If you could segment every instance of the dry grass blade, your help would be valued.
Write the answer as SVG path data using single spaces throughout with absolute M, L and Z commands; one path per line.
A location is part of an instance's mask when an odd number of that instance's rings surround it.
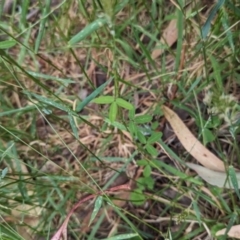
M 174 112 L 169 108 L 165 106 L 162 106 L 162 108 L 164 115 L 172 127 L 174 132 L 183 146 L 197 161 L 207 168 L 211 169 L 216 171 L 225 172 L 225 170 L 224 163 L 199 142 L 199 141 L 190 131 L 176 113 Z

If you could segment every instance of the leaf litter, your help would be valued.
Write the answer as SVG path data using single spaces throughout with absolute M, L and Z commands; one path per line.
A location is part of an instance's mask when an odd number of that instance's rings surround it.
M 42 141 L 30 141 L 40 152 L 44 152 L 54 163 L 52 172 L 64 174 L 71 172 L 78 178 L 77 185 L 93 185 L 87 177 L 74 159 L 72 155 L 75 155 L 82 163 L 88 158 L 89 154 L 76 140 L 72 135 L 69 126 L 66 122 L 62 113 L 61 122 L 56 123 L 56 119 L 51 119 L 51 115 L 47 117 L 52 125 L 54 122 L 54 128 L 57 132 L 49 131 L 48 135 L 42 133 Z M 118 133 L 115 127 L 113 137 L 109 142 L 105 141 L 109 136 L 113 132 L 111 128 L 106 128 L 100 133 L 86 124 L 78 121 L 79 138 L 81 143 L 96 154 L 104 154 L 106 156 L 129 157 L 136 148 L 132 142 L 131 138 L 126 132 Z M 57 77 L 72 79 L 77 83 L 73 86 L 69 84 L 62 93 L 59 89 L 62 86 L 52 81 L 48 83 L 51 88 L 59 90 L 61 99 L 67 99 L 68 103 L 74 105 L 73 96 L 78 95 L 82 89 L 87 89 L 88 94 L 90 88 L 87 83 L 83 87 L 78 81 L 83 79 L 83 73 L 80 71 L 75 59 L 71 54 L 65 53 L 63 55 L 55 53 L 52 55 L 47 53 L 43 53 L 45 60 L 42 58 L 36 59 L 39 61 L 42 71 Z M 182 124 L 179 119 L 174 118 L 173 111 L 164 107 L 167 119 L 177 125 L 175 133 L 180 135 L 180 140 L 182 134 L 186 134 L 192 140 L 181 144 L 185 145 L 187 151 L 209 170 L 216 171 L 223 173 L 225 169 L 223 162 L 205 148 L 203 152 L 207 154 L 207 157 L 201 156 L 199 159 L 197 156 L 203 149 L 201 144 Z M 175 189 L 173 198 L 166 195 L 163 199 L 156 194 L 146 193 L 149 198 L 145 206 L 139 208 L 133 207 L 132 213 L 141 219 L 142 215 L 148 215 L 152 221 L 152 227 L 159 230 L 167 230 L 171 225 L 171 229 L 174 233 L 174 228 L 170 217 L 161 219 L 161 225 L 156 224 L 156 220 L 163 209 L 163 205 L 170 206 L 172 201 L 177 195 L 179 190 Z M 156 103 L 157 95 L 153 90 L 162 88 L 162 83 L 155 79 L 150 85 L 145 77 L 147 73 L 135 72 L 129 67 L 131 74 L 123 66 L 121 74 L 123 76 L 127 75 L 129 81 L 148 93 L 142 94 L 138 94 L 138 99 L 137 103 L 139 112 L 143 113 L 148 112 L 150 107 Z M 162 35 L 165 39 L 160 42 L 171 48 L 177 39 L 176 24 L 176 20 L 172 19 Z M 100 113 L 107 109 L 98 109 L 87 106 L 88 110 L 88 121 L 95 125 L 99 130 L 104 124 L 104 120 Z M 97 171 L 90 167 L 91 175 L 100 183 L 105 183 L 106 175 L 113 172 L 108 169 L 103 170 L 100 164 L 96 162 Z M 36 158 L 40 167 L 45 159 L 35 153 L 27 146 L 21 146 L 23 158 L 34 162 Z M 160 175 L 155 172 L 155 179 L 156 193 L 164 186 L 175 176 Z M 85 48 L 75 49 L 79 62 L 84 63 L 88 54 Z M 106 61 L 106 55 L 97 52 L 98 56 L 97 62 L 101 62 L 102 66 L 108 66 L 110 72 L 111 60 Z M 120 194 L 126 201 L 114 200 L 117 206 L 122 207 L 129 199 L 128 191 Z M 39 90 L 27 79 L 26 81 L 27 87 L 37 94 Z M 86 69 L 89 76 L 94 75 L 96 66 L 93 64 Z M 173 56 L 166 56 L 169 60 L 168 65 L 166 69 L 170 71 L 173 67 Z M 76 198 L 82 200 L 87 191 L 79 189 Z M 66 182 L 60 186 L 67 193 L 69 189 L 72 185 Z M 24 64 L 26 68 L 29 67 L 31 71 L 36 71 L 31 63 L 31 59 L 26 59 L 30 62 Z M 158 58 L 164 51 L 156 52 L 152 51 L 152 58 Z M 107 86 L 103 94 L 108 94 L 113 92 L 112 86 Z M 106 164 L 115 169 L 120 169 L 123 164 L 113 164 Z M 61 229 L 67 239 L 66 224 L 66 219 Z M 120 87 L 123 95 L 128 93 L 123 83 Z M 161 153 L 161 159 L 167 160 L 172 156 Z M 67 211 L 71 213 L 67 218 L 68 221 L 76 205 L 72 208 L 67 207 Z M 62 147 L 62 143 L 61 139 L 68 144 L 68 148 Z M 213 157 L 213 162 L 207 163 L 208 157 Z M 92 56 L 95 56 L 97 49 L 92 49 Z M 91 204 L 88 214 L 92 213 L 93 206 Z M 112 221 L 118 226 L 119 218 Z M 156 69 L 149 69 L 150 74 L 154 73 Z M 91 186 L 93 191 L 97 192 L 96 186 Z M 103 141 L 108 147 L 102 148 Z M 41 96 L 45 96 L 46 92 L 40 92 Z M 57 151 L 52 151 L 56 147 L 61 148 Z M 75 11 L 71 11 L 71 15 L 76 15 Z M 179 131 L 179 126 L 183 128 L 183 132 Z M 80 218 L 79 222 L 84 222 L 84 218 Z M 55 217 L 56 226 L 59 218 Z M 88 23 L 80 21 L 83 26 Z M 52 113 L 59 116 L 56 110 Z M 182 193 L 188 197 L 190 193 Z M 107 234 L 113 230 L 108 228 Z M 52 68 L 51 64 L 55 64 L 55 68 Z M 146 226 L 142 225 L 142 229 L 146 229 Z M 83 210 L 80 205 L 79 211 Z M 47 122 L 45 128 L 49 127 Z M 188 211 L 194 214 L 193 210 Z M 63 29 L 66 34 L 67 29 Z M 180 179 L 176 177 L 176 182 Z M 174 120 L 169 119 L 173 116 Z M 71 204 L 70 201 L 65 205 Z M 132 207 L 131 202 L 128 206 Z M 62 69 L 61 72 L 56 69 Z M 181 209 L 180 203 L 178 208 Z M 183 142 L 187 139 L 182 139 Z

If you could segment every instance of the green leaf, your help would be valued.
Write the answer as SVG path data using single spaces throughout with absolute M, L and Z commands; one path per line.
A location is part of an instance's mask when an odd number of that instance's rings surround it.
M 199 223 L 200 225 L 202 221 L 201 220 L 201 213 L 197 202 L 195 200 L 192 202 L 194 211 L 196 216 Z
M 110 106 L 109 114 L 109 118 L 111 122 L 114 122 L 117 116 L 118 108 L 117 104 L 115 103 L 117 102 L 113 102 Z
M 211 117 L 207 122 L 207 123 L 206 127 L 209 128 L 217 128 L 221 123 L 221 118 L 220 120 L 219 116 L 211 116 Z
M 135 114 L 135 109 L 134 108 L 130 110 L 129 111 L 128 115 L 130 120 L 134 120 Z
M 113 102 L 114 102 L 115 98 L 112 96 L 100 96 L 100 97 L 93 99 L 92 102 L 99 104 L 109 104 Z
M 55 107 L 66 112 L 71 113 L 69 114 L 73 113 L 73 115 L 76 115 L 76 113 L 67 106 L 66 106 L 61 103 L 56 102 L 53 100 L 39 95 L 34 93 L 30 93 L 30 95 L 34 96 L 37 100 L 48 105 Z
M 93 211 L 91 215 L 90 221 L 89 224 L 90 225 L 95 218 L 99 211 L 99 208 L 100 210 L 102 204 L 103 198 L 102 196 L 98 196 L 96 199 Z
M 129 126 L 128 127 L 130 132 L 132 136 L 137 135 L 137 128 L 134 122 L 129 122 Z
M 126 234 L 122 234 L 107 238 L 103 239 L 104 240 L 120 240 L 129 239 L 133 238 L 136 239 L 135 237 L 139 236 L 138 235 L 137 233 L 128 233 Z
M 152 156 L 155 157 L 158 155 L 158 151 L 151 145 L 147 144 L 146 147 L 147 152 Z
M 71 114 L 68 114 L 71 128 L 72 128 L 73 133 L 75 138 L 78 139 L 79 139 L 78 128 L 76 125 L 74 118 Z
M 151 127 L 152 130 L 156 130 L 158 128 L 159 124 L 159 122 L 155 121 L 157 122 L 152 122 Z
M 100 18 L 96 20 L 88 25 L 78 33 L 76 35 L 72 37 L 68 43 L 70 47 L 79 42 L 80 42 L 90 35 L 92 33 L 97 30 L 103 26 L 108 22 L 106 18 Z
M 152 144 L 156 142 L 162 137 L 162 133 L 160 132 L 153 132 L 152 134 L 147 141 L 148 144 Z
M 203 27 L 202 28 L 202 38 L 205 39 L 210 31 L 211 23 L 214 18 L 216 15 L 218 10 L 222 7 L 225 2 L 225 0 L 218 0 L 218 1 L 214 7 L 211 11 L 208 18 L 205 23 Z
M 76 109 L 77 112 L 80 112 L 86 105 L 100 94 L 104 89 L 112 80 L 112 78 L 111 78 L 103 84 L 101 85 L 97 88 L 88 96 L 81 102 L 77 104 Z
M 237 213 L 233 212 L 231 215 L 231 217 L 228 221 L 228 224 L 226 230 L 226 235 L 235 223 L 236 221 L 236 219 L 237 219 L 239 215 Z
M 115 122 L 111 122 L 110 119 L 106 118 L 104 120 L 106 123 L 111 125 L 115 127 L 120 130 L 125 131 L 127 131 L 126 127 L 122 124 L 118 122 L 114 121 Z
M 10 40 L 0 41 L 0 49 L 8 49 L 16 45 L 17 42 L 16 41 L 12 39 L 13 40 Z
M 141 190 L 137 189 L 133 192 L 131 192 L 130 197 L 131 200 L 133 204 L 137 205 L 138 206 L 143 205 L 146 200 L 145 196 L 142 192 Z
M 44 36 L 44 35 L 46 28 L 46 24 L 49 14 L 51 1 L 46 1 L 45 7 L 44 7 L 41 20 L 40 21 L 40 25 L 38 30 L 38 34 L 36 39 L 35 42 L 35 46 L 34 51 L 36 55 L 38 52 L 39 47 Z
M 143 144 L 147 144 L 145 143 L 147 142 L 145 137 L 142 133 L 141 131 L 137 130 L 137 136 L 138 140 Z
M 2 170 L 1 177 L 3 179 L 5 177 L 8 172 L 8 168 L 6 167 Z
M 155 181 L 154 180 L 151 176 L 143 178 L 145 179 L 145 182 L 146 186 L 149 190 L 153 190 Z
M 223 9 L 222 7 L 222 13 L 223 13 L 221 18 L 222 24 L 226 33 L 229 44 L 233 52 L 235 52 L 235 48 L 233 39 L 233 35 L 231 29 L 228 19 L 229 19 L 229 15 L 228 17 L 227 12 L 224 7 Z
M 182 56 L 182 50 L 184 36 L 183 38 L 184 29 L 185 25 L 184 26 L 185 18 L 185 17 L 182 10 L 184 6 L 183 5 L 183 1 L 179 1 L 178 3 L 180 7 L 181 8 L 177 8 L 177 31 L 178 29 L 177 37 L 178 35 L 177 42 L 177 47 L 175 61 L 174 60 L 175 64 L 174 70 L 177 72 L 179 69 L 180 63 Z
M 132 104 L 121 98 L 117 98 L 116 101 L 116 102 L 118 105 L 119 106 L 126 109 L 130 110 L 134 109 L 134 106 Z
M 54 76 L 52 76 L 48 74 L 38 73 L 40 72 L 27 71 L 28 73 L 29 74 L 34 77 L 36 78 L 40 78 L 48 80 L 52 80 L 56 81 L 60 83 L 62 83 L 66 86 L 71 83 L 75 83 L 75 81 L 71 79 L 67 78 L 62 78 Z
M 20 236 L 17 232 L 15 232 L 9 224 L 1 223 L 1 228 L 0 233 L 1 238 L 0 239 L 3 240 L 23 240 L 24 238 Z
M 170 166 L 172 165 L 167 164 L 162 161 L 158 161 L 157 165 L 158 165 L 162 168 L 166 169 L 167 171 L 171 173 L 175 176 L 177 176 L 181 179 L 186 180 L 193 183 L 197 185 L 202 185 L 202 182 L 197 179 L 193 177 L 191 177 L 175 168 L 175 167 Z M 189 164 L 186 165 L 189 166 Z
M 151 174 L 152 170 L 150 165 L 149 165 L 145 166 L 145 167 L 143 171 L 143 176 L 145 177 L 149 177 Z
M 137 163 L 138 166 L 146 166 L 150 163 L 146 160 L 138 160 Z
M 216 85 L 216 86 L 218 89 L 218 91 L 224 91 L 224 89 L 222 77 L 222 73 L 220 65 L 218 59 L 213 56 L 212 54 L 208 54 L 208 56 L 211 62 L 211 66 L 213 67 L 213 72 Z
M 33 110 L 37 108 L 33 105 L 28 105 L 26 106 L 21 108 L 13 109 L 8 111 L 2 112 L 0 112 L 0 117 L 1 117 L 14 114 L 16 113 L 17 114 L 22 114 L 26 112 L 32 111 Z
M 136 122 L 134 123 L 141 124 L 148 123 L 152 121 L 152 116 L 148 115 L 143 115 L 139 116 L 136 116 L 134 120 Z
M 239 199 L 240 199 L 239 185 L 238 183 L 239 179 L 237 178 L 235 170 L 233 166 L 229 166 L 229 170 L 228 168 L 229 173 L 229 177 L 231 181 L 233 187 Z
M 131 46 L 125 41 L 119 40 L 121 39 L 116 39 L 116 43 L 117 42 L 122 46 L 123 50 L 123 52 L 121 48 L 121 52 L 122 52 L 128 56 L 128 58 L 132 59 L 130 60 L 134 59 L 134 52 L 132 46 Z
M 213 142 L 216 138 L 215 134 L 214 136 L 212 132 L 212 130 L 211 132 L 208 128 L 204 128 L 202 133 L 203 137 L 203 142 L 206 147 L 206 144 Z

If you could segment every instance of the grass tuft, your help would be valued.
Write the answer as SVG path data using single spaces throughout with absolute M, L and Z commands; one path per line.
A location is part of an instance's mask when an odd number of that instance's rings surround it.
M 52 1 L 14 1 L 0 1 L 0 69 L 1 73 L 0 98 L 0 169 L 1 191 L 0 212 L 1 220 L 0 235 L 2 239 L 51 239 L 60 227 L 75 204 L 86 198 L 91 197 L 76 208 L 68 222 L 66 239 L 221 239 L 214 235 L 220 230 L 226 228 L 225 239 L 232 227 L 239 224 L 239 194 L 238 169 L 240 156 L 239 143 L 239 46 L 239 25 L 240 5 L 233 1 L 208 1 L 198 2 L 172 1 L 131 1 L 127 0 L 77 1 L 56 0 Z M 187 167 L 186 162 L 196 162 L 182 145 L 165 118 L 161 108 L 163 104 L 173 109 L 202 144 L 223 161 L 226 167 L 226 174 L 232 183 L 233 189 L 218 188 L 204 181 Z M 127 191 L 120 189 L 128 183 L 132 190 Z M 111 188 L 119 190 L 108 193 Z

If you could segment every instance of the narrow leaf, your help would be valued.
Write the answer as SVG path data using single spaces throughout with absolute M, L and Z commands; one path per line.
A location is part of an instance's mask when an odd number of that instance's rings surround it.
M 226 0 L 218 0 L 218 1 L 214 7 L 211 11 L 208 18 L 205 23 L 203 27 L 202 28 L 202 35 L 203 39 L 205 39 L 210 31 L 211 23 L 215 16 L 216 16 L 217 12 L 223 5 L 225 1 Z
M 152 116 L 148 115 L 143 115 L 139 116 L 136 116 L 134 120 L 136 122 L 134 123 L 141 124 L 148 123 L 152 121 Z
M 125 126 L 124 125 L 120 123 L 115 121 L 113 122 L 110 121 L 110 119 L 106 118 L 104 120 L 106 123 L 111 125 L 115 127 L 120 130 L 125 131 L 127 130 Z
M 238 181 L 238 177 L 237 179 L 235 168 L 234 170 L 233 166 L 229 166 L 229 177 L 231 181 L 232 185 L 233 186 L 236 193 L 239 199 L 240 199 L 239 186 Z M 240 178 L 239 179 L 240 181 Z
M 103 198 L 102 196 L 98 196 L 95 202 L 94 208 L 92 213 L 91 216 L 89 224 L 90 225 L 95 218 L 99 211 L 99 208 L 100 210 L 102 204 Z
M 103 84 L 101 85 L 92 92 L 92 93 L 76 106 L 76 111 L 79 112 L 91 101 L 99 95 L 104 89 L 112 80 L 112 78 L 111 78 Z
M 68 43 L 70 46 L 70 47 L 75 44 L 82 41 L 83 40 L 92 33 L 97 30 L 103 26 L 107 23 L 107 19 L 105 18 L 100 18 L 96 20 L 88 25 L 82 30 L 74 36 L 72 37 Z
M 134 107 L 132 104 L 121 98 L 117 98 L 116 101 L 117 105 L 123 108 L 130 110 L 132 110 Z
M 133 123 L 135 122 L 129 122 L 129 126 L 128 127 L 130 132 L 132 136 L 135 136 L 137 133 L 137 129 L 135 124 Z
M 147 152 L 152 156 L 155 157 L 158 155 L 158 151 L 151 145 L 147 144 L 146 147 Z
M 194 211 L 196 215 L 197 219 L 200 225 L 202 221 L 201 220 L 201 213 L 197 202 L 195 200 L 192 202 Z
M 148 165 L 144 168 L 143 172 L 143 176 L 145 177 L 149 177 L 151 174 L 152 170 L 150 165 Z
M 142 132 L 137 129 L 137 136 L 138 140 L 143 144 L 147 144 L 145 143 L 147 142 L 145 137 L 142 133 Z
M 142 205 L 146 200 L 146 197 L 145 196 L 140 189 L 136 189 L 135 191 L 131 192 L 130 197 L 131 200 L 133 204 L 137 205 L 138 206 Z
M 123 234 L 107 238 L 103 239 L 104 240 L 119 240 L 130 239 L 138 236 L 138 234 L 134 233 L 129 233 L 127 234 Z
M 109 118 L 111 122 L 114 122 L 117 116 L 118 108 L 118 107 L 116 103 L 117 102 L 113 102 L 110 107 L 109 114 Z
M 135 116 L 135 109 L 134 108 L 130 110 L 129 109 L 128 117 L 129 115 L 129 119 L 133 120 Z
M 109 104 L 113 102 L 114 102 L 114 96 L 100 96 L 100 97 L 93 99 L 92 102 L 99 104 Z
M 6 167 L 2 170 L 1 177 L 2 178 L 4 178 L 8 172 L 8 168 Z
M 225 172 L 225 167 L 223 162 L 206 148 L 202 145 L 199 141 L 190 131 L 183 122 L 178 116 L 177 114 L 167 107 L 162 105 L 162 109 L 166 118 L 169 122 L 172 127 L 174 132 L 186 150 L 199 162 L 206 167 L 213 170 Z
M 0 41 L 0 49 L 8 49 L 16 45 L 17 42 L 14 40 L 6 40 L 4 41 Z
M 186 180 L 186 179 L 191 182 L 197 185 L 201 185 L 202 183 L 198 180 L 192 177 L 190 177 L 186 174 L 181 171 L 180 171 L 177 169 L 168 164 L 167 164 L 162 161 L 158 161 L 154 163 L 158 166 L 159 166 L 159 169 L 163 168 L 167 170 L 169 172 L 175 176 L 177 176 L 181 179 Z M 151 165 L 151 162 L 150 163 Z M 153 166 L 154 168 L 154 165 Z
M 48 17 L 50 9 L 50 5 L 51 1 L 46 1 L 46 5 L 43 11 L 42 17 L 39 28 L 37 37 L 35 41 L 35 45 L 34 52 L 37 53 L 38 53 L 38 50 L 40 46 L 42 40 L 44 36 L 44 33 L 46 28 L 46 24 Z
M 49 98 L 44 97 L 34 93 L 29 94 L 35 97 L 35 98 L 41 102 L 46 104 L 57 108 L 64 111 L 69 113 L 73 112 L 75 115 L 76 113 L 68 107 L 60 103 L 56 102 L 53 100 Z
M 200 177 L 210 184 L 221 188 L 234 189 L 234 188 L 233 184 L 229 180 L 227 174 L 224 172 L 220 172 L 209 169 L 206 168 L 196 164 L 190 163 L 186 163 L 188 167 L 196 171 Z M 238 172 L 234 175 L 236 175 L 236 180 L 239 185 L 240 181 L 240 172 Z
M 160 132 L 153 132 L 153 133 L 149 138 L 147 141 L 148 144 L 152 144 L 156 142 L 162 137 L 162 133 Z
M 69 116 L 70 124 L 71 127 L 75 138 L 78 139 L 79 139 L 78 128 L 76 125 L 74 118 L 71 114 L 67 115 Z

